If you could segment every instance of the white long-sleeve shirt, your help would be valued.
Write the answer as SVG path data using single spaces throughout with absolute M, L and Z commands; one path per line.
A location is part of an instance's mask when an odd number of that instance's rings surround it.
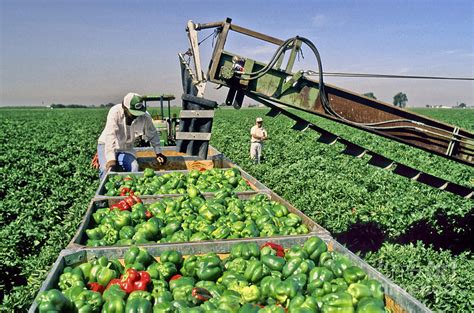
M 121 104 L 115 104 L 109 111 L 105 128 L 99 138 L 97 143 L 105 145 L 105 153 L 106 161 L 116 160 L 116 152 L 123 151 L 135 155 L 135 152 L 133 148 L 135 139 L 140 136 L 149 141 L 156 153 L 161 153 L 159 131 L 158 133 L 153 123 L 152 118 L 148 112 L 141 116 L 136 117 L 130 125 L 126 125 L 126 120 L 124 111 Z

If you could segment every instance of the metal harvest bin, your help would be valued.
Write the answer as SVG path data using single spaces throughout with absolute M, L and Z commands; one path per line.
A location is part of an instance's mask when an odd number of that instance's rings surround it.
M 246 193 L 253 194 L 257 191 L 270 191 L 267 187 L 261 183 L 242 169 L 234 164 L 226 164 L 229 165 L 221 170 L 229 169 L 233 167 L 238 169 L 240 172 L 242 177 L 248 182 L 249 186 L 252 190 L 248 191 L 240 192 L 241 193 Z M 121 199 L 121 197 L 110 197 L 105 195 L 107 191 L 105 187 L 111 176 L 119 175 L 122 176 L 132 175 L 137 176 L 143 176 L 143 172 L 109 172 L 100 183 L 97 191 L 95 197 L 96 199 L 107 198 L 112 198 Z M 188 170 L 177 170 L 173 171 L 155 171 L 156 175 L 163 175 L 169 173 L 176 173 L 176 172 L 185 174 L 191 172 Z M 160 195 L 141 195 L 140 198 L 145 199 L 149 197 L 155 197 Z
M 69 243 L 68 248 L 73 249 L 87 248 L 94 249 L 91 247 L 86 247 L 87 236 L 85 231 L 94 223 L 92 215 L 97 209 L 110 206 L 125 198 L 126 197 L 108 197 L 110 198 L 96 199 L 91 202 L 81 224 L 71 242 Z M 255 192 L 249 192 L 237 193 L 238 198 L 244 200 L 249 199 L 258 194 L 264 194 L 272 200 L 282 204 L 287 207 L 288 211 L 296 214 L 301 217 L 302 221 L 308 228 L 311 234 L 324 235 L 329 235 L 328 231 L 308 217 L 303 213 L 272 191 L 266 190 L 267 191 Z M 153 203 L 163 198 L 174 197 L 177 195 L 160 195 L 162 196 L 144 197 L 142 199 L 144 203 Z M 211 198 L 215 195 L 212 193 L 204 193 L 203 195 L 207 198 Z M 268 240 L 274 237 L 261 237 Z M 280 236 L 283 237 L 295 237 L 294 236 L 287 235 L 289 236 Z M 231 239 L 225 239 L 220 241 L 228 241 Z M 97 247 L 96 249 L 100 249 L 102 247 Z M 212 242 L 216 240 L 208 240 Z
M 431 312 L 427 307 L 373 268 L 328 235 L 318 236 L 325 241 L 330 251 L 337 251 L 345 255 L 356 265 L 365 270 L 369 277 L 378 280 L 383 286 L 385 290 L 385 298 L 386 306 L 393 312 Z M 63 250 L 60 254 L 42 285 L 39 292 L 45 291 L 57 287 L 59 277 L 65 267 L 81 263 L 96 258 L 103 256 L 110 258 L 122 259 L 128 247 L 107 247 L 101 248 L 74 250 Z M 170 250 L 176 250 L 181 252 L 185 255 L 196 254 L 204 254 L 210 252 L 221 254 L 228 254 L 232 245 L 237 243 L 248 242 L 256 242 L 259 246 L 270 240 L 267 238 L 251 238 L 244 239 L 208 242 L 196 242 L 181 244 L 170 244 L 150 245 L 144 246 L 153 256 L 158 257 L 163 251 Z M 271 242 L 280 244 L 286 248 L 296 245 L 300 245 L 313 235 L 302 235 L 304 236 L 282 237 L 275 237 L 271 238 Z M 35 300 L 28 312 L 32 313 L 37 311 L 37 304 Z

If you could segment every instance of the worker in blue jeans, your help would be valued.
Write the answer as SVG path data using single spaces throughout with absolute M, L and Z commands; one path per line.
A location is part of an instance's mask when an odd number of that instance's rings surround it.
M 149 141 L 155 152 L 158 164 L 162 165 L 166 163 L 166 157 L 161 153 L 160 140 L 159 134 L 154 125 L 150 114 L 146 110 L 142 96 L 135 93 L 128 93 L 120 104 L 116 104 L 109 110 L 106 125 L 98 140 L 97 152 L 97 156 L 95 164 L 99 169 L 101 180 L 107 171 L 114 171 L 137 172 L 139 168 L 135 152 L 133 148 L 135 140 L 140 136 Z

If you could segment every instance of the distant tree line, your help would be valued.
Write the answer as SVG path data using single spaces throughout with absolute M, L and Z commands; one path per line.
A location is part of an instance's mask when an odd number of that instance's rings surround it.
M 405 108 L 408 101 L 407 95 L 405 93 L 401 92 L 400 92 L 396 94 L 393 99 L 393 105 L 397 106 L 401 108 Z M 374 99 L 377 99 L 373 92 L 368 92 L 363 94 L 366 97 Z
M 97 106 L 93 105 L 87 106 L 88 105 L 74 104 L 54 104 L 54 103 L 49 106 L 51 108 L 57 109 L 58 108 L 94 108 Z M 109 108 L 115 105 L 114 103 L 109 103 L 105 104 L 101 104 L 100 106 L 97 107 L 104 108 Z

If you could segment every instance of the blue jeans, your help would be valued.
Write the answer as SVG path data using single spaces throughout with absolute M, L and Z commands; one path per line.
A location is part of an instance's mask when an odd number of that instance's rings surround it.
M 119 165 L 123 167 L 126 172 L 137 172 L 139 169 L 138 163 L 134 155 L 130 153 L 124 152 L 116 152 L 116 159 Z M 105 144 L 98 144 L 97 149 L 98 156 L 99 162 L 99 176 L 101 180 L 102 180 L 106 172 L 105 165 L 106 167 L 105 148 Z

